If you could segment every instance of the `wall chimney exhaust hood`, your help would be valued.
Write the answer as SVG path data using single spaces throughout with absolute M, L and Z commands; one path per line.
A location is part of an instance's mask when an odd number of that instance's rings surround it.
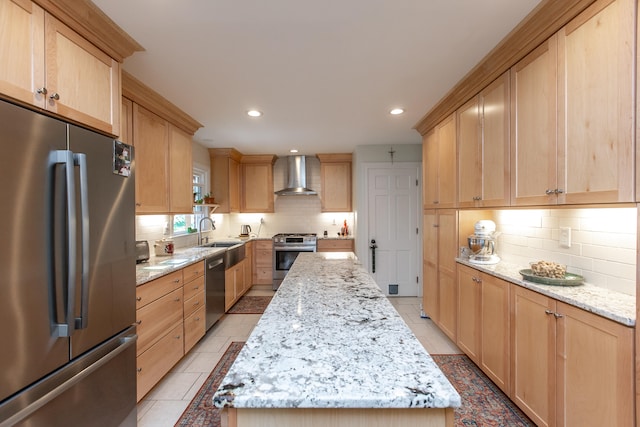
M 286 188 L 275 192 L 275 194 L 280 196 L 289 195 L 317 195 L 316 191 L 306 188 L 306 165 L 305 156 L 290 156 L 287 158 L 288 166 L 288 182 Z

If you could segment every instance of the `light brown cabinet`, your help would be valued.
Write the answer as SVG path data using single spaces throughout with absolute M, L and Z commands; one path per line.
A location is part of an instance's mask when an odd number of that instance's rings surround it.
M 354 239 L 317 239 L 317 252 L 354 252 Z
M 423 139 L 423 199 L 424 209 L 439 208 L 451 208 L 456 207 L 457 191 L 457 171 L 456 114 L 453 113 L 436 126 L 433 131 L 426 134 Z
M 184 354 L 188 353 L 199 340 L 205 335 L 206 329 L 205 321 L 206 311 L 204 274 L 204 262 L 199 262 L 183 268 L 183 277 L 184 283 L 183 287 L 184 309 Z
M 457 333 L 457 298 L 456 263 L 455 258 L 457 254 L 457 210 L 428 210 L 424 212 L 423 223 L 423 306 L 426 314 L 455 342 Z
M 510 284 L 507 282 L 462 265 L 458 265 L 457 277 L 458 281 L 458 321 L 457 344 L 489 377 L 504 393 L 509 394 L 510 380 L 510 329 L 509 294 Z
M 145 108 L 133 103 L 133 139 L 135 148 L 136 198 L 136 214 L 167 213 L 169 209 L 169 178 L 168 163 L 169 141 L 169 125 L 167 121 Z
M 245 253 L 245 269 L 244 273 L 245 283 L 245 292 L 249 290 L 252 286 L 254 282 L 254 275 L 253 271 L 254 267 L 254 257 L 255 245 L 253 240 L 246 242 Z
M 321 208 L 322 212 L 352 212 L 352 154 L 348 153 L 344 154 L 316 154 L 320 161 L 321 197 Z
M 245 267 L 246 259 L 225 270 L 225 311 L 229 310 L 240 298 L 245 292 Z
M 509 174 L 510 168 L 509 145 L 509 71 L 491 84 L 457 111 L 458 177 L 458 207 L 485 207 L 508 206 L 510 202 L 510 189 Z
M 253 283 L 260 285 L 273 285 L 273 244 L 271 240 L 255 240 L 255 246 L 253 272 L 254 276 Z
M 242 158 L 242 154 L 231 148 L 210 148 L 211 182 L 211 192 L 218 205 L 217 213 L 231 213 L 240 211 L 240 192 L 241 174 L 240 163 Z
M 601 0 L 593 4 L 516 65 L 512 68 L 512 205 L 575 204 L 629 202 L 634 200 L 633 149 L 633 59 L 628 50 L 634 43 L 634 2 L 630 0 Z
M 120 64 L 59 20 L 31 1 L 0 0 L 0 11 L 3 30 L 0 34 L 0 48 L 4 59 L 0 65 L 0 93 L 17 100 L 51 112 L 109 134 L 117 135 L 120 131 Z
M 168 175 L 169 184 L 168 186 L 169 200 L 168 213 L 193 213 L 193 182 L 192 139 L 190 135 L 173 125 L 169 124 L 168 163 L 169 168 Z
M 182 269 L 137 287 L 136 292 L 136 318 L 138 339 L 136 344 L 137 354 L 137 398 L 139 402 L 184 354 L 183 311 L 183 283 Z
M 274 201 L 273 166 L 276 160 L 276 155 L 243 155 L 241 161 L 241 200 L 240 211 L 250 213 L 270 213 L 274 212 Z
M 634 392 L 633 329 L 512 284 L 512 399 L 537 425 L 546 426 L 609 425 L 634 425 Z
M 120 122 L 121 130 L 119 136 L 119 140 L 125 143 L 130 145 L 134 145 L 133 142 L 133 102 L 126 98 L 122 97 L 121 112 L 121 118 Z

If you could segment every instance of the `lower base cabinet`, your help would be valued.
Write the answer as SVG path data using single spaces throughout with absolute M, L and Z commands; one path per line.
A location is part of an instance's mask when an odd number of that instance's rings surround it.
M 249 290 L 252 284 L 251 278 L 246 276 L 245 272 L 246 270 L 246 264 L 249 260 L 245 259 L 225 271 L 225 311 L 227 311 Z
M 317 239 L 317 252 L 354 252 L 354 239 Z
M 253 283 L 259 285 L 273 285 L 273 244 L 271 240 L 256 240 L 254 248 L 253 267 Z
M 184 319 L 184 344 L 185 354 L 206 334 L 206 307 L 202 306 L 193 313 Z
M 526 289 L 513 285 L 512 294 L 512 325 L 513 329 L 512 386 L 511 398 L 538 426 L 629 426 L 634 425 L 634 368 L 633 329 Z
M 181 321 L 150 348 L 137 357 L 137 401 L 139 402 L 184 355 L 184 345 L 183 324 Z

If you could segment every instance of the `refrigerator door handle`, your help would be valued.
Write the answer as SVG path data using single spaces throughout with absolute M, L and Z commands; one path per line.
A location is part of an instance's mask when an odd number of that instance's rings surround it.
M 86 154 L 81 153 L 73 153 L 74 165 L 79 166 L 80 214 L 81 240 L 81 302 L 80 317 L 75 318 L 75 329 L 86 329 L 88 325 L 89 291 L 90 239 L 89 214 L 88 186 Z
M 73 153 L 68 150 L 56 150 L 51 152 L 50 159 L 52 164 L 63 164 L 65 168 L 65 174 L 67 227 L 66 244 L 67 252 L 65 261 L 67 266 L 67 282 L 65 312 L 64 323 L 53 322 L 52 335 L 56 337 L 70 337 L 74 331 L 75 323 L 75 296 L 76 272 L 73 264 L 76 258 L 77 250 L 75 237 L 76 223 L 75 184 L 75 174 Z

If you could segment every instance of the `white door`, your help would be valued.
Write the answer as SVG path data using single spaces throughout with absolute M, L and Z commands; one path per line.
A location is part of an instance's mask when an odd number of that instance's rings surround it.
M 368 241 L 375 240 L 375 263 L 371 249 L 369 253 L 369 268 L 376 282 L 386 295 L 409 296 L 418 296 L 418 205 L 419 190 L 417 184 L 419 168 L 397 164 L 386 167 L 369 168 L 367 176 L 368 186 Z

